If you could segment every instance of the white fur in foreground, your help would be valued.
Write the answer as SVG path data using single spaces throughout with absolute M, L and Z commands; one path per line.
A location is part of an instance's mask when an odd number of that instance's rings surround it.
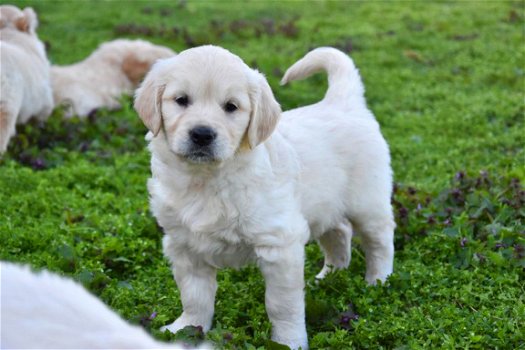
M 351 59 L 336 49 L 322 48 L 312 51 L 288 70 L 282 82 L 304 78 L 320 70 L 328 71 L 329 88 L 322 102 L 282 113 L 265 78 L 258 72 L 249 68 L 240 58 L 221 48 L 206 46 L 186 50 L 173 58 L 161 61 L 154 66 L 136 93 L 135 107 L 149 130 L 152 177 L 148 183 L 152 213 L 164 230 L 164 252 L 172 264 L 174 276 L 180 292 L 184 312 L 167 329 L 174 332 L 188 325 L 200 325 L 206 330 L 210 329 L 214 312 L 214 301 L 217 288 L 216 270 L 223 267 L 239 267 L 251 261 L 258 263 L 266 282 L 265 306 L 272 326 L 272 339 L 296 349 L 308 347 L 305 323 L 304 285 L 304 247 L 308 240 L 318 240 L 325 255 L 325 266 L 317 277 L 322 278 L 333 269 L 344 268 L 349 265 L 352 230 L 361 236 L 366 256 L 366 280 L 371 284 L 385 280 L 392 271 L 394 250 L 393 237 L 395 225 L 391 206 L 392 176 L 388 147 L 380 132 L 378 123 L 366 105 L 361 79 Z
M 75 282 L 46 271 L 33 274 L 28 267 L 0 261 L 0 303 L 1 308 L 0 347 L 4 349 L 184 349 L 183 345 L 157 342 L 141 328 L 127 323 L 103 303 Z

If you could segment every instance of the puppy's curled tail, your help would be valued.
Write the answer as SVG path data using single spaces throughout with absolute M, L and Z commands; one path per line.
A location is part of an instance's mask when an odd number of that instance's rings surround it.
M 350 106 L 359 103 L 365 103 L 364 96 L 364 87 L 362 83 L 360 75 L 351 58 L 342 52 L 334 48 L 328 47 L 321 47 L 311 51 L 289 68 L 282 79 L 281 86 L 293 80 L 301 80 L 323 70 L 327 72 L 329 85 L 323 101 L 344 106 Z

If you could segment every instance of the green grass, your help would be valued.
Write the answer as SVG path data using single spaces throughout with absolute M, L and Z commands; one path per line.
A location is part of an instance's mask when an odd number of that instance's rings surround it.
M 510 349 L 525 348 L 525 271 L 525 194 L 519 180 L 525 179 L 524 120 L 525 59 L 523 2 L 185 2 L 22 1 L 14 4 L 34 7 L 40 18 L 39 36 L 48 43 L 51 62 L 64 65 L 82 59 L 103 42 L 117 37 L 144 38 L 180 51 L 192 45 L 211 43 L 226 47 L 265 73 L 284 110 L 320 100 L 327 86 L 322 74 L 284 88 L 277 85 L 285 69 L 313 47 L 331 45 L 349 51 L 363 75 L 369 107 L 373 110 L 391 147 L 396 185 L 394 200 L 397 221 L 395 273 L 384 286 L 367 287 L 364 278 L 364 258 L 356 241 L 350 269 L 335 273 L 317 285 L 313 279 L 323 260 L 317 245 L 308 245 L 306 266 L 307 324 L 312 349 L 375 348 L 489 348 Z M 149 212 L 145 182 L 149 175 L 149 156 L 143 139 L 146 129 L 130 106 L 131 98 L 124 98 L 124 109 L 117 112 L 102 111 L 89 120 L 63 121 L 58 110 L 46 124 L 21 125 L 0 165 L 0 258 L 58 271 L 79 280 L 126 319 L 143 325 L 161 340 L 175 338 L 157 330 L 181 313 L 179 294 L 161 250 L 161 232 Z M 234 349 L 263 348 L 271 334 L 264 308 L 264 282 L 257 268 L 250 266 L 238 271 L 226 269 L 220 272 L 213 330 L 205 336 L 219 347 Z M 175 337 L 193 339 L 203 337 L 193 330 Z

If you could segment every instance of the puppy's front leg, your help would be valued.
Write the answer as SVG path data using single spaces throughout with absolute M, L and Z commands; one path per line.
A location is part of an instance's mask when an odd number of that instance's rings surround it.
M 190 258 L 182 254 L 179 254 L 172 259 L 172 263 L 175 280 L 179 289 L 183 308 L 183 313 L 175 322 L 162 328 L 163 331 L 167 329 L 173 333 L 189 325 L 202 327 L 204 332 L 207 332 L 211 327 L 214 310 L 214 303 L 217 286 L 216 277 L 216 269 L 202 261 Z
M 284 248 L 260 248 L 256 249 L 259 260 L 259 265 L 266 281 L 265 305 L 268 316 L 272 324 L 272 340 L 287 345 L 293 349 L 308 349 L 307 335 L 305 325 L 304 280 L 304 245 L 297 243 Z

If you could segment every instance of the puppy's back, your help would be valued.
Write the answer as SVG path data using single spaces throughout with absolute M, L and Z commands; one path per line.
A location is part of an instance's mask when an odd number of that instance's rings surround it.
M 53 105 L 51 86 L 49 76 L 49 66 L 43 46 L 36 37 L 25 34 L 9 28 L 5 28 L 0 31 L 1 58 L 0 74 L 2 92 L 0 98 L 3 108 L 9 111 L 19 123 L 25 123 L 31 116 L 46 117 L 51 113 Z
M 156 60 L 177 54 L 167 47 L 159 46 L 143 40 L 118 39 L 103 43 L 86 58 L 74 64 L 59 66 L 55 65 L 51 67 L 51 78 L 55 105 L 66 105 L 71 108 L 65 116 L 77 115 L 81 117 L 87 116 L 92 110 L 100 108 L 118 109 L 120 105 L 119 100 L 122 94 L 130 94 L 142 79 Z

